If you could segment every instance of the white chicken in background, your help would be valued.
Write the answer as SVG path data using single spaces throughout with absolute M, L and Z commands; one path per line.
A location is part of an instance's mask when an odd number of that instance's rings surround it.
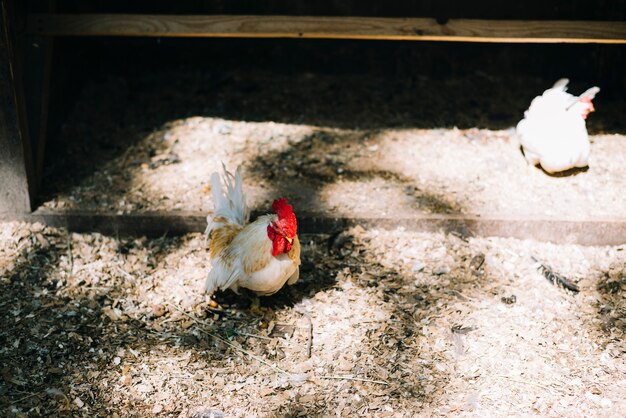
M 588 165 L 590 146 L 585 120 L 589 113 L 595 111 L 592 100 L 600 90 L 598 87 L 592 87 L 579 96 L 574 96 L 566 92 L 569 80 L 564 78 L 557 81 L 552 88 L 547 90 L 540 96 L 533 99 L 529 108 L 524 112 L 524 118 L 518 123 L 516 131 L 526 159 L 531 166 L 538 164 L 548 173 L 555 173 L 578 167 L 584 167 Z
M 210 240 L 209 250 L 212 266 L 206 282 L 206 290 L 211 295 L 217 290 L 231 289 L 237 293 L 240 287 L 250 289 L 258 295 L 270 295 L 281 289 L 285 283 L 293 284 L 299 279 L 300 253 L 300 245 L 297 235 L 297 222 L 291 206 L 282 198 L 274 201 L 272 207 L 274 214 L 260 216 L 253 222 L 249 224 L 249 210 L 246 203 L 239 167 L 232 175 L 224 166 L 223 190 L 219 174 L 215 171 L 210 178 L 215 208 L 214 213 L 207 217 L 208 226 L 206 232 Z

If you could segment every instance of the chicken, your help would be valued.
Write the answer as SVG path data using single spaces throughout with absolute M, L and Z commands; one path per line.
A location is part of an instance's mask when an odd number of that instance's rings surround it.
M 524 112 L 524 118 L 517 124 L 517 134 L 527 162 L 533 166 L 539 163 L 546 172 L 553 173 L 567 170 L 576 167 L 584 167 L 588 165 L 590 146 L 585 120 L 590 112 L 595 111 L 592 100 L 600 90 L 598 87 L 592 87 L 577 97 L 566 92 L 569 80 L 564 78 L 557 81 L 552 88 L 547 90 L 540 96 L 533 99 L 529 108 Z
M 209 248 L 212 267 L 208 274 L 205 290 L 211 295 L 217 290 L 231 289 L 237 293 L 240 287 L 248 289 L 261 296 L 272 295 L 286 284 L 293 285 L 299 279 L 300 254 L 300 245 L 297 234 L 297 221 L 291 205 L 283 198 L 273 201 L 272 208 L 274 213 L 261 216 L 253 222 L 249 223 L 249 212 L 242 186 L 242 180 L 239 167 L 232 175 L 224 166 L 223 189 L 219 175 L 216 171 L 211 177 L 211 184 L 215 207 L 213 215 L 207 217 L 208 226 L 206 232 L 210 240 Z

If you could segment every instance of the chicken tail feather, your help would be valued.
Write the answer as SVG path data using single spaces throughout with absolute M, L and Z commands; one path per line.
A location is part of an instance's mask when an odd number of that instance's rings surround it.
M 553 86 L 552 89 L 560 88 L 561 89 L 564 91 L 568 90 L 567 89 L 567 84 L 569 83 L 569 79 L 567 78 L 562 78 L 558 80 L 557 80 Z
M 590 100 L 594 99 L 596 94 L 600 91 L 600 88 L 596 86 L 590 88 L 584 92 L 578 97 L 583 98 L 589 98 Z
M 206 232 L 208 234 L 215 228 L 227 224 L 234 224 L 242 227 L 249 221 L 249 211 L 244 193 L 240 167 L 236 168 L 235 175 L 228 171 L 222 162 L 224 174 L 221 178 L 218 172 L 212 173 L 210 181 L 214 204 L 214 212 L 207 217 L 208 226 Z

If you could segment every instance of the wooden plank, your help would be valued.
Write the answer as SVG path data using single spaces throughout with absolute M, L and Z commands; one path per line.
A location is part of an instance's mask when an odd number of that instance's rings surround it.
M 48 122 L 53 51 L 54 38 L 45 36 L 25 34 L 23 38 L 21 50 L 23 62 L 22 69 L 22 74 L 30 140 L 33 153 L 32 157 L 37 189 L 41 187 L 45 149 L 49 126 Z M 56 0 L 26 0 L 23 6 L 23 22 L 21 27 L 24 27 L 27 14 L 26 10 L 36 10 L 52 14 L 56 9 Z
M 287 16 L 162 15 L 101 14 L 31 14 L 28 20 L 28 31 L 34 34 L 54 36 L 105 36 L 208 37 L 283 38 L 318 38 L 341 39 L 396 40 L 532 43 L 607 43 L 626 44 L 626 22 L 616 21 L 540 21 L 453 19 L 440 23 L 434 19 L 424 18 L 331 17 Z
M 35 186 L 31 152 L 26 121 L 21 78 L 21 73 L 16 51 L 17 42 L 15 33 L 12 26 L 15 22 L 15 17 L 10 0 L 1 0 L 0 5 L 0 212 L 7 212 L 20 213 L 30 211 Z
M 28 35 L 25 40 L 24 51 L 24 87 L 27 110 L 30 137 L 32 144 L 34 169 L 37 182 L 36 187 L 40 188 L 41 184 L 46 141 L 48 133 L 48 117 L 53 46 L 54 38 L 35 35 Z
M 359 225 L 368 228 L 394 229 L 400 227 L 413 231 L 454 233 L 463 236 L 492 236 L 552 242 L 560 244 L 603 245 L 617 245 L 626 244 L 626 219 L 594 220 L 562 220 L 530 218 L 526 219 L 504 218 L 487 218 L 470 215 L 427 214 L 404 218 L 330 218 L 318 213 L 298 213 L 299 233 L 330 233 L 344 229 L 350 226 Z M 206 216 L 200 213 L 170 212 L 152 212 L 127 214 L 101 213 L 85 211 L 61 211 L 45 209 L 40 209 L 30 214 L 23 214 L 19 219 L 31 222 L 40 222 L 57 227 L 64 227 L 76 232 L 98 232 L 115 235 L 150 236 L 159 236 L 166 234 L 178 235 L 193 232 L 203 232 L 206 227 Z

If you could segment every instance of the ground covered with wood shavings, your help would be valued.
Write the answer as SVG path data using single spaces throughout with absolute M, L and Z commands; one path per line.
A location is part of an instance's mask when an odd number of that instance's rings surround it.
M 399 79 L 362 75 L 284 74 L 237 71 L 222 79 L 211 72 L 181 71 L 158 71 L 149 77 L 118 76 L 89 83 L 47 156 L 43 207 L 55 209 L 73 209 L 125 213 L 148 211 L 186 211 L 207 213 L 212 207 L 209 178 L 224 162 L 231 170 L 242 164 L 250 206 L 265 212 L 278 195 L 287 197 L 301 211 L 320 213 L 327 217 L 370 218 L 432 213 L 459 213 L 493 217 L 588 220 L 623 219 L 626 202 L 626 139 L 622 116 L 623 102 L 604 102 L 600 93 L 596 112 L 589 117 L 592 145 L 589 170 L 575 170 L 563 176 L 550 176 L 538 168 L 527 166 L 513 129 L 534 97 L 554 82 L 525 76 L 495 76 L 479 73 L 444 80 L 424 75 L 414 78 Z M 571 91 L 584 91 L 584 86 L 574 85 Z
M 301 281 L 262 301 L 261 310 L 251 309 L 248 298 L 227 292 L 216 295 L 221 307 L 212 309 L 201 290 L 208 266 L 205 239 L 199 234 L 155 239 L 110 237 L 97 234 L 77 234 L 36 224 L 0 223 L 0 370 L 0 413 L 4 416 L 83 416 L 87 417 L 158 416 L 191 417 L 226 416 L 522 416 L 623 416 L 626 412 L 626 248 L 556 245 L 527 241 L 354 228 L 335 235 L 302 235 L 303 259 Z M 533 256 L 580 287 L 578 295 L 554 286 L 540 274 Z

